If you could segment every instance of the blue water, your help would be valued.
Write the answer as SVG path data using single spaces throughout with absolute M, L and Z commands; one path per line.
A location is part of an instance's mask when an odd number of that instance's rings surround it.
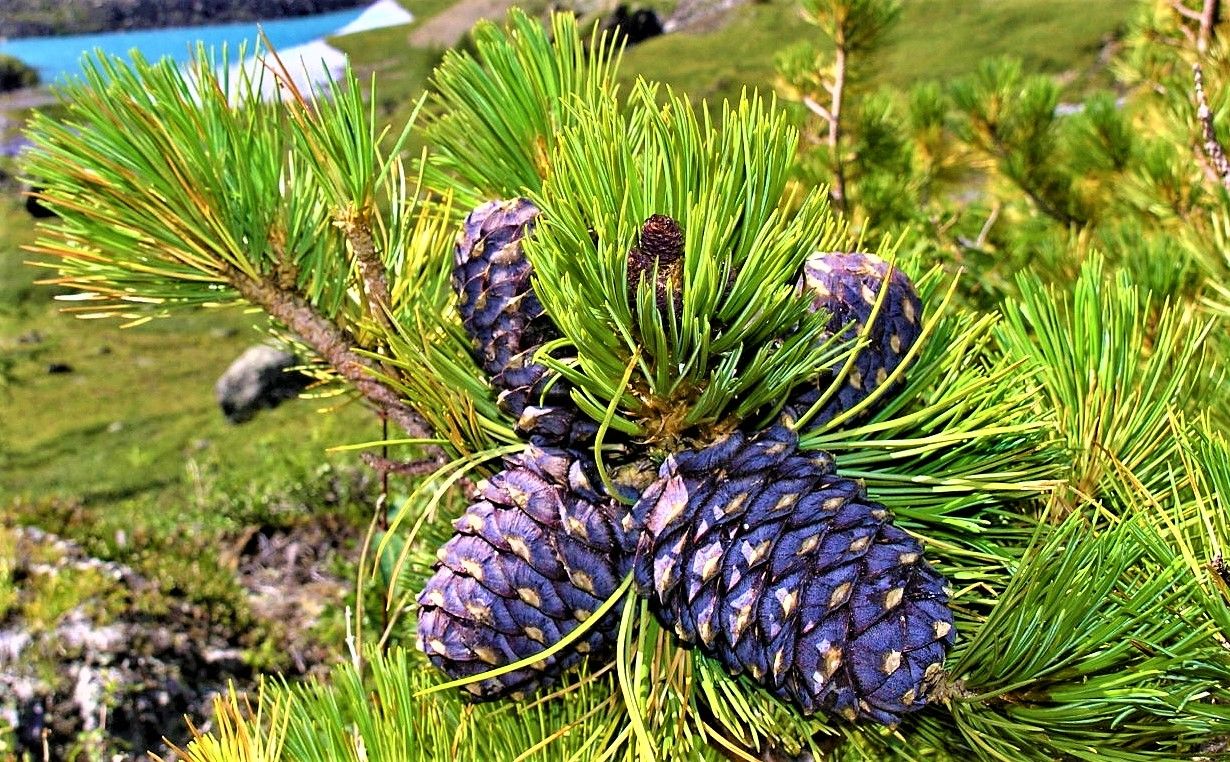
M 249 52 L 258 37 L 258 22 L 235 23 L 55 37 L 17 38 L 0 43 L 0 53 L 11 55 L 38 69 L 43 82 L 50 83 L 66 75 L 79 74 L 83 55 L 96 49 L 127 58 L 131 50 L 138 50 L 151 62 L 167 55 L 180 62 L 186 61 L 198 41 L 220 48 L 222 44 L 227 44 L 233 63 L 240 44 L 247 41 Z M 365 8 L 361 6 L 352 9 L 301 17 L 271 20 L 259 24 L 275 47 L 280 49 L 306 43 L 328 35 L 358 17 Z

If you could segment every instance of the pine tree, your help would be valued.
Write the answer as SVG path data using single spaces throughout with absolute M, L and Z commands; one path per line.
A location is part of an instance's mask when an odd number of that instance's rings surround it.
M 813 407 L 840 393 L 907 304 L 892 287 L 850 286 L 867 304 L 856 331 L 832 330 L 830 309 L 798 285 L 814 252 L 853 251 L 859 238 L 830 211 L 828 190 L 791 191 L 798 136 L 781 112 L 754 95 L 712 110 L 641 80 L 622 96 L 612 84 L 619 53 L 600 37 L 585 41 L 570 16 L 554 16 L 549 30 L 516 11 L 505 26 L 480 24 L 472 52 L 449 53 L 433 76 L 430 107 L 400 133 L 385 135 L 352 75 L 312 101 L 303 92 L 263 105 L 256 83 L 201 52 L 189 76 L 168 63 L 96 59 L 63 93 L 64 118 L 36 117 L 29 168 L 59 219 L 45 223 L 35 249 L 81 313 L 142 322 L 188 308 L 254 305 L 316 357 L 316 371 L 403 430 L 400 471 L 421 477 L 363 557 L 360 587 L 379 579 L 387 626 L 372 633 L 355 617 L 348 660 L 325 682 L 266 685 L 251 707 L 220 699 L 217 727 L 185 750 L 190 760 L 687 759 L 1214 759 L 1230 739 L 1230 588 L 1223 551 L 1230 538 L 1230 444 L 1225 437 L 1224 320 L 1199 302 L 1215 284 L 1156 297 L 1118 257 L 1068 255 L 1069 282 L 1022 271 L 996 310 L 958 300 L 959 283 L 929 246 L 891 237 L 873 253 L 910 282 L 923 313 L 876 390 L 820 425 L 781 412 L 793 392 L 829 379 Z M 974 150 L 1004 150 L 1002 172 L 1049 225 L 1081 225 L 1094 202 L 1063 173 L 1032 166 L 1063 146 L 1043 113 L 1055 94 L 998 64 L 977 75 L 964 129 Z M 501 386 L 484 345 L 499 333 L 543 369 L 535 401 L 570 406 L 594 427 L 553 452 L 535 448 L 498 401 Z M 472 209 L 527 198 L 538 211 L 532 230 L 500 224 L 480 281 L 481 304 L 510 319 L 496 332 L 467 331 L 469 256 L 454 258 Z M 545 687 L 536 695 L 469 705 L 463 696 L 528 675 Z M 1029 90 L 1007 125 L 983 117 L 1006 81 Z M 618 572 L 630 554 L 633 568 L 619 583 L 581 560 L 604 548 Z M 468 476 L 487 478 L 482 500 L 464 508 L 451 488 Z M 432 146 L 413 170 L 398 155 L 412 129 Z M 1110 150 L 1122 135 L 1104 113 L 1095 133 Z M 933 130 L 935 109 L 919 102 L 917 127 Z M 869 40 L 842 26 L 847 53 Z
M 900 146 L 892 143 L 895 133 L 892 129 L 883 129 L 887 105 L 882 98 L 868 100 L 858 97 L 868 73 L 868 56 L 878 47 L 901 11 L 901 0 L 804 0 L 801 5 L 802 20 L 818 29 L 823 39 L 822 47 L 806 43 L 784 52 L 778 60 L 779 77 L 788 97 L 799 101 L 820 121 L 818 143 L 811 162 L 804 164 L 818 177 L 810 178 L 829 185 L 832 204 L 839 213 L 852 214 L 862 204 L 861 193 L 870 193 L 871 179 L 858 183 L 852 173 L 870 174 L 873 167 L 883 171 L 874 176 L 886 179 L 893 168 L 883 164 L 908 160 Z
M 905 93 L 885 90 L 854 100 L 841 133 L 847 140 L 843 170 L 843 194 L 853 200 L 846 216 L 869 233 L 894 235 L 906 230 L 919 244 L 940 247 L 952 264 L 977 270 L 980 278 L 962 285 L 963 297 L 986 307 L 1016 292 L 1015 273 L 1029 268 L 1056 282 L 1072 280 L 1088 252 L 1100 251 L 1160 294 L 1211 299 L 1212 308 L 1223 309 L 1227 269 L 1221 213 L 1226 186 L 1207 148 L 1220 146 L 1227 74 L 1221 3 L 1147 1 L 1125 33 L 1109 66 L 1115 89 L 1088 94 L 1081 103 L 1061 103 L 1063 93 L 1052 77 L 1026 73 L 1018 60 L 987 60 L 972 74 L 947 84 L 924 83 Z M 828 59 L 809 51 L 784 54 L 779 66 L 786 97 L 809 107 L 831 84 Z M 836 184 L 827 147 L 801 155 L 801 173 L 810 181 Z M 1198 65 L 1205 83 L 1200 92 L 1209 104 L 1207 118 L 1200 118 L 1193 70 Z M 824 3 L 831 14 L 847 4 Z

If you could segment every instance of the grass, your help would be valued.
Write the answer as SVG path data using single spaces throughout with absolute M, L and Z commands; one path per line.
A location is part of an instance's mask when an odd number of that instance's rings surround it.
M 872 62 L 871 84 L 904 87 L 926 80 L 947 80 L 969 73 L 986 57 L 1009 55 L 1023 58 L 1026 70 L 1055 74 L 1092 68 L 1098 51 L 1115 30 L 1127 21 L 1134 4 L 1118 0 L 906 0 L 903 12 L 883 50 Z M 652 39 L 627 51 L 621 73 L 626 82 L 642 75 L 695 97 L 716 100 L 737 98 L 744 85 L 771 90 L 775 76 L 775 55 L 788 46 L 818 39 L 819 31 L 800 20 L 796 3 L 775 1 L 742 5 L 717 29 L 695 32 L 682 32 Z
M 78 320 L 61 313 L 52 288 L 33 284 L 42 273 L 24 264 L 19 247 L 33 238 L 32 224 L 16 200 L 0 201 L 0 524 L 31 524 L 81 543 L 92 556 L 128 564 L 170 596 L 199 605 L 218 626 L 230 628 L 248 650 L 252 663 L 272 669 L 286 668 L 286 654 L 271 651 L 277 625 L 255 621 L 232 569 L 218 555 L 219 546 L 247 526 L 285 527 L 328 514 L 341 514 L 352 527 L 365 523 L 374 497 L 358 484 L 367 473 L 354 456 L 326 453 L 333 444 L 378 438 L 380 429 L 373 415 L 353 404 L 324 415 L 316 410 L 327 403 L 296 400 L 238 427 L 227 423 L 213 399 L 212 382 L 245 347 L 263 340 L 260 316 L 233 311 L 197 312 L 126 329 L 112 322 Z M 5 546 L 0 542 L 0 610 L 12 604 L 3 573 Z M 50 363 L 68 363 L 72 373 L 48 374 Z M 34 600 L 68 600 L 51 590 Z

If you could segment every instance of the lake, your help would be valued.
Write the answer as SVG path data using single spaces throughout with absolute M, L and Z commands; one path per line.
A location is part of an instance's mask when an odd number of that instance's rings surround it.
M 230 49 L 233 63 L 240 44 L 247 41 L 249 51 L 258 36 L 258 23 L 275 47 L 283 49 L 327 36 L 359 17 L 366 8 L 361 6 L 351 9 L 301 17 L 278 19 L 262 22 L 246 22 L 53 37 L 17 38 L 0 43 L 0 53 L 15 56 L 38 70 L 43 82 L 50 83 L 63 76 L 81 73 L 80 62 L 84 54 L 96 49 L 127 58 L 131 50 L 138 50 L 151 62 L 167 55 L 180 62 L 187 61 L 197 41 L 219 48 L 224 44 Z

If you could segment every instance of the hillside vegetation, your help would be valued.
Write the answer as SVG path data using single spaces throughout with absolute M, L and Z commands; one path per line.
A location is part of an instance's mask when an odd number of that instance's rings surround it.
M 904 13 L 883 50 L 878 51 L 866 86 L 905 86 L 928 80 L 942 81 L 973 72 L 982 60 L 1007 55 L 1021 58 L 1029 70 L 1061 76 L 1073 93 L 1108 81 L 1100 56 L 1136 11 L 1133 3 L 1116 0 L 913 0 L 905 4 Z M 639 76 L 658 81 L 695 99 L 737 98 L 743 87 L 774 91 L 777 57 L 792 47 L 807 42 L 821 44 L 813 29 L 800 19 L 797 4 L 785 0 L 746 3 L 695 28 L 664 35 L 625 50 L 619 77 L 627 87 Z M 431 70 L 444 51 L 415 46 L 411 39 L 414 27 L 398 27 L 330 40 L 348 54 L 364 82 L 375 71 L 379 84 L 379 105 L 395 124 L 407 117 Z M 450 7 L 436 0 L 405 4 L 421 22 Z

